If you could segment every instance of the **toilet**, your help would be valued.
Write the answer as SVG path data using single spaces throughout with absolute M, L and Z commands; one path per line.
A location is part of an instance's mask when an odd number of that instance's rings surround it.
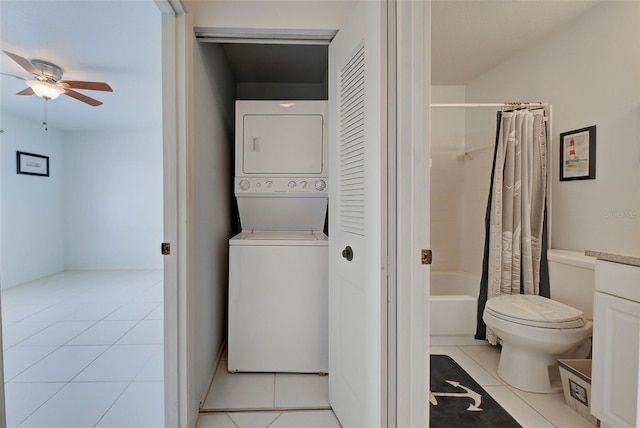
M 591 320 L 593 312 L 594 272 L 595 260 L 578 253 L 556 250 L 549 250 L 549 261 L 552 298 L 528 295 L 504 295 L 487 300 L 483 316 L 484 322 L 498 337 L 502 345 L 498 374 L 506 383 L 524 391 L 540 393 L 558 392 L 562 389 L 559 381 L 554 381 L 557 373 L 557 358 L 585 357 L 590 353 L 593 324 Z M 563 302 L 555 300 L 562 297 Z

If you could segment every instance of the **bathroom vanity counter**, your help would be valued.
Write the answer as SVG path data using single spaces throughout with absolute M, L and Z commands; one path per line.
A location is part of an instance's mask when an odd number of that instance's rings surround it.
M 584 255 L 594 257 L 600 260 L 623 264 L 640 267 L 640 256 L 635 256 L 618 254 L 606 252 L 602 252 L 590 250 L 586 250 Z
M 640 264 L 625 263 L 619 258 L 609 261 L 599 257 L 596 261 L 595 274 L 592 386 L 592 414 L 602 421 L 601 427 L 638 427 L 640 422 L 640 402 L 639 397 L 640 371 L 640 286 Z M 634 256 L 629 261 L 639 261 Z

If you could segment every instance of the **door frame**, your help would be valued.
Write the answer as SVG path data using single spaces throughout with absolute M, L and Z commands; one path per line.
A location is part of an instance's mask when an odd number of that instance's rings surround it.
M 187 67 L 186 62 L 187 46 L 186 39 L 187 17 L 186 12 L 180 0 L 154 0 L 162 15 L 161 37 L 162 41 L 162 79 L 163 153 L 164 241 L 171 244 L 170 254 L 164 257 L 164 407 L 166 427 L 182 426 L 186 427 L 195 426 L 197 415 L 197 401 L 190 392 L 193 375 L 191 346 L 193 342 L 191 302 L 187 278 L 189 273 L 187 214 L 188 209 L 187 186 L 187 155 L 186 151 L 187 131 L 186 121 Z
M 389 132 L 394 132 L 389 147 L 389 162 L 395 163 L 388 176 L 388 263 L 389 273 L 387 357 L 387 426 L 428 426 L 429 344 L 429 266 L 420 263 L 420 250 L 429 248 L 429 120 L 430 70 L 430 3 L 388 0 L 389 11 L 393 13 L 395 27 L 392 52 L 395 58 L 393 70 L 388 70 L 390 77 L 395 75 L 390 90 L 395 92 L 396 107 L 390 120 Z M 179 0 L 155 0 L 162 13 L 163 77 L 163 141 L 164 153 L 165 241 L 173 243 L 172 254 L 165 258 L 165 426 L 195 426 L 198 414 L 198 399 L 192 391 L 193 374 L 192 365 L 193 324 L 192 297 L 188 283 L 190 268 L 188 254 L 189 237 L 194 231 L 188 227 L 188 161 L 186 146 L 188 133 L 187 106 L 188 86 L 186 76 L 191 64 L 187 64 L 189 18 Z
M 184 153 L 178 153 L 178 147 L 184 147 L 184 137 L 179 134 L 178 129 L 184 129 L 184 115 L 179 117 L 177 113 L 184 111 L 177 90 L 184 78 L 184 64 L 176 59 L 181 51 L 177 46 L 180 33 L 178 29 L 185 11 L 179 0 L 154 0 L 162 16 L 162 27 L 161 31 L 162 45 L 163 152 L 164 160 L 163 186 L 164 198 L 164 236 L 166 242 L 178 242 L 178 237 L 186 242 L 186 235 L 178 222 L 178 210 L 187 206 L 183 203 L 186 185 L 186 175 L 183 168 L 178 168 L 183 158 Z M 165 412 L 165 426 L 189 426 L 179 423 L 187 413 L 184 408 L 186 400 L 182 399 L 187 388 L 184 373 L 180 373 L 178 361 L 184 361 L 183 355 L 186 347 L 178 347 L 179 340 L 183 340 L 185 335 L 178 332 L 178 315 L 182 300 L 173 298 L 180 289 L 179 284 L 186 284 L 186 271 L 178 262 L 178 253 L 164 259 L 164 352 L 165 368 L 164 372 Z M 6 408 L 4 382 L 2 339 L 2 329 L 0 329 L 0 428 L 6 428 Z M 184 245 L 178 245 L 176 249 L 180 251 L 184 260 Z M 177 118 L 174 122 L 168 118 Z M 2 318 L 0 309 L 0 326 Z
M 1 298 L 0 301 L 0 428 L 6 428 L 6 413 L 4 373 L 4 363 L 3 359 L 4 357 L 2 331 Z M 1 212 L 2 198 L 1 187 L 0 189 L 0 221 L 1 219 Z M 4 130 L 0 129 L 0 145 L 2 142 L 2 135 L 4 132 Z M 2 167 L 2 153 L 0 150 L 0 172 Z M 2 229 L 0 226 L 0 243 L 1 241 L 1 235 Z M 0 283 L 2 280 L 0 277 Z M 1 252 L 1 245 L 0 250 Z
M 396 225 L 389 225 L 389 229 L 395 228 L 396 240 L 395 316 L 396 356 L 396 426 L 428 426 L 429 412 L 429 280 L 430 266 L 421 262 L 421 251 L 430 247 L 429 200 L 429 149 L 430 59 L 430 2 L 391 1 L 396 4 L 396 80 L 396 158 L 395 195 L 390 192 L 390 197 L 395 203 Z

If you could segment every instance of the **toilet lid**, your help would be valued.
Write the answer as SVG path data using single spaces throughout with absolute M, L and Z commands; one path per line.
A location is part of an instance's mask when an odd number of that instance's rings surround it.
M 560 329 L 579 328 L 584 326 L 583 313 L 579 310 L 561 303 L 544 297 L 533 295 L 503 295 L 488 300 L 485 307 L 486 311 L 497 318 L 521 324 L 537 327 Z

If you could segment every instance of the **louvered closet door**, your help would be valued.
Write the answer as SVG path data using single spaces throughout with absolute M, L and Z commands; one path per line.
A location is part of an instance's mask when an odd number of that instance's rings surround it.
M 329 310 L 330 326 L 329 391 L 331 404 L 343 427 L 381 427 L 386 420 L 386 391 L 383 381 L 386 377 L 384 360 L 386 341 L 386 301 L 382 297 L 386 279 L 386 246 L 383 250 L 384 225 L 382 213 L 386 211 L 386 178 L 385 171 L 386 134 L 386 2 L 363 1 L 355 7 L 349 19 L 330 45 L 329 52 L 330 201 L 329 274 Z

